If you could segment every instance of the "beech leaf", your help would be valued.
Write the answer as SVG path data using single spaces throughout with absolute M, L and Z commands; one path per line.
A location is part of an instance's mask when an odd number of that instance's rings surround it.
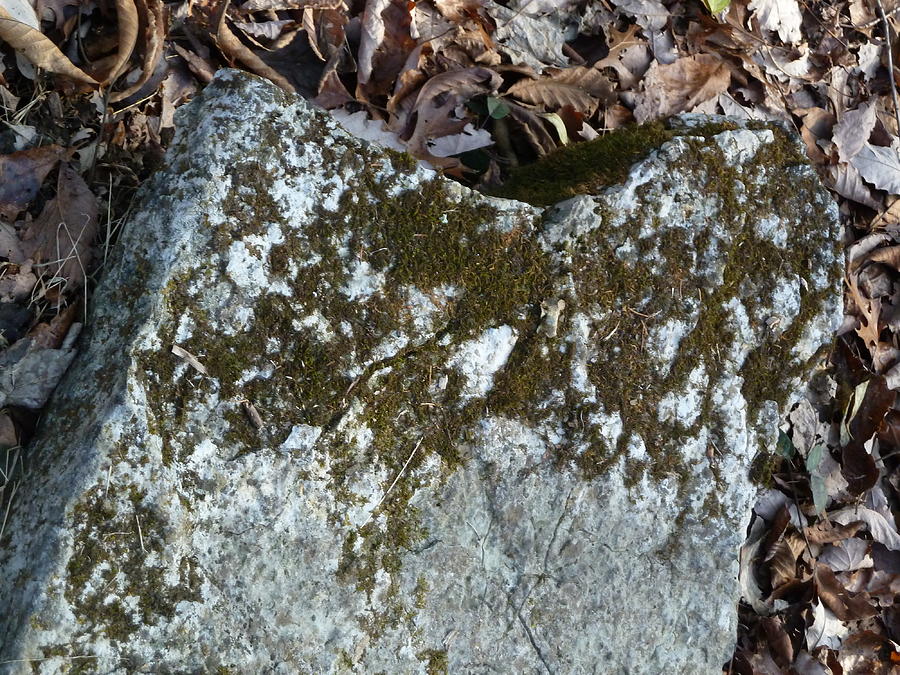
M 613 87 L 608 78 L 595 68 L 577 66 L 553 72 L 549 78 L 521 80 L 509 88 L 508 93 L 521 101 L 536 105 L 540 105 L 552 110 L 557 110 L 567 105 L 589 117 L 595 112 L 599 104 L 607 105 L 614 100 Z
M 852 159 L 850 163 L 858 170 L 863 179 L 877 188 L 893 194 L 900 194 L 900 158 L 898 154 L 900 150 L 900 145 L 895 141 L 891 147 L 878 146 L 866 143 Z
M 23 55 L 29 61 L 36 66 L 45 70 L 62 75 L 78 82 L 95 85 L 99 83 L 73 64 L 56 46 L 52 41 L 37 30 L 25 23 L 13 19 L 3 6 L 0 6 L 0 39 L 8 44 Z

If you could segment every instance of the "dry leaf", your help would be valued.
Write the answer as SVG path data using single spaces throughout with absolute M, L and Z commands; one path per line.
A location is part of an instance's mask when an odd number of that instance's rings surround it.
M 845 621 L 851 621 L 868 618 L 877 614 L 877 610 L 871 605 L 867 592 L 851 593 L 842 585 L 833 572 L 827 565 L 819 563 L 816 567 L 814 576 L 819 597 L 838 619 Z
M 141 74 L 137 80 L 124 90 L 113 93 L 110 97 L 111 102 L 123 101 L 141 90 L 153 74 L 162 54 L 166 28 L 165 9 L 161 0 L 138 0 L 137 7 L 141 24 L 144 28 L 143 43 L 143 57 L 141 67 Z
M 843 525 L 836 525 L 827 521 L 823 521 L 811 527 L 805 528 L 805 533 L 808 540 L 813 544 L 822 544 L 838 542 L 853 536 L 864 524 L 862 521 L 853 521 Z
M 124 71 L 137 43 L 138 31 L 138 13 L 134 0 L 116 0 L 116 7 L 118 27 L 118 47 L 115 60 L 102 84 L 112 84 Z
M 784 536 L 773 548 L 767 556 L 767 560 L 770 564 L 773 588 L 777 588 L 795 579 L 797 575 L 796 570 L 796 564 L 797 558 L 804 548 L 805 542 L 803 538 L 799 533 L 792 531 Z
M 868 530 L 875 540 L 881 543 L 888 548 L 895 551 L 900 551 L 900 535 L 897 531 L 896 526 L 893 522 L 889 522 L 883 515 L 876 511 L 863 506 L 849 506 L 830 514 L 831 519 L 841 524 L 847 524 L 852 522 L 861 521 L 866 525 Z
M 799 42 L 802 38 L 801 29 L 802 17 L 796 0 L 752 0 L 749 5 L 749 9 L 753 11 L 763 29 L 772 32 L 777 32 L 782 41 L 786 43 Z
M 859 172 L 863 179 L 880 189 L 895 195 L 900 194 L 900 159 L 898 155 L 900 151 L 900 144 L 895 140 L 891 147 L 877 146 L 867 142 L 852 159 L 851 163 Z
M 495 93 L 502 80 L 498 74 L 486 68 L 471 68 L 465 70 L 438 74 L 427 81 L 418 94 L 414 108 L 417 113 L 416 125 L 408 143 L 408 151 L 415 156 L 430 160 L 431 155 L 428 151 L 427 142 L 436 138 L 461 132 L 470 120 L 456 118 L 455 111 L 475 95 Z
M 509 88 L 508 93 L 524 102 L 543 106 L 551 110 L 557 110 L 568 105 L 589 118 L 596 110 L 599 103 L 605 107 L 615 100 L 613 87 L 608 78 L 595 68 L 577 66 L 560 70 L 548 70 L 550 77 L 539 79 L 522 79 Z
M 26 24 L 12 19 L 6 10 L 0 5 L 0 39 L 24 55 L 26 59 L 39 68 L 67 77 L 77 82 L 94 85 L 98 84 L 95 80 L 73 64 L 56 46 L 53 42 L 37 30 Z
M 40 216 L 31 223 L 23 236 L 23 252 L 35 261 L 44 264 L 53 276 L 65 279 L 67 292 L 82 286 L 91 258 L 91 246 L 96 233 L 98 214 L 96 199 L 84 181 L 69 163 L 61 165 L 57 186 L 57 195 L 45 207 Z
M 15 219 L 18 214 L 28 206 L 37 194 L 45 178 L 64 155 L 64 149 L 57 145 L 49 145 L 0 156 L 0 216 L 9 220 Z
M 806 642 L 808 650 L 812 650 L 820 646 L 824 646 L 830 649 L 838 649 L 843 638 L 849 633 L 849 629 L 829 610 L 822 603 L 814 602 L 812 607 L 813 611 L 813 622 L 806 632 Z
M 294 86 L 284 77 L 268 65 L 240 41 L 227 26 L 223 14 L 223 19 L 219 25 L 216 37 L 216 41 L 221 51 L 228 57 L 242 63 L 254 73 L 269 80 L 286 91 L 295 92 Z
M 857 538 L 847 538 L 838 546 L 828 546 L 818 557 L 819 562 L 828 566 L 835 571 L 852 571 L 858 569 L 873 567 L 874 563 L 869 553 L 870 542 Z
M 681 58 L 670 65 L 653 64 L 648 71 L 643 84 L 644 91 L 636 97 L 638 102 L 634 112 L 635 118 L 640 123 L 650 120 L 692 110 L 702 103 L 718 96 L 728 89 L 731 77 L 728 65 L 717 57 L 709 54 L 700 54 L 693 56 Z
M 845 112 L 838 123 L 833 128 L 833 140 L 842 161 L 849 162 L 856 156 L 867 142 L 876 123 L 876 115 L 875 100 L 859 105 L 856 109 Z
M 208 375 L 208 372 L 205 366 L 191 353 L 178 345 L 172 345 L 171 353 L 181 358 L 198 372 L 204 375 Z

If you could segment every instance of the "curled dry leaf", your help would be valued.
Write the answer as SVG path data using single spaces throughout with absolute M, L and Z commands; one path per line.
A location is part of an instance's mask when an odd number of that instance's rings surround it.
M 862 494 L 877 483 L 879 473 L 874 457 L 867 451 L 865 444 L 881 426 L 885 416 L 892 407 L 897 394 L 888 387 L 884 377 L 879 375 L 869 380 L 862 396 L 862 401 L 856 401 L 855 414 L 848 422 L 850 438 L 842 450 L 842 473 L 848 484 L 849 490 L 855 494 Z
M 550 76 L 539 79 L 522 79 L 509 88 L 508 93 L 523 102 L 543 106 L 551 110 L 558 110 L 565 106 L 570 106 L 575 110 L 589 117 L 594 113 L 599 105 L 606 107 L 615 100 L 614 88 L 608 78 L 595 68 L 576 66 L 571 68 L 556 70 L 549 70 Z
M 155 70 L 163 51 L 166 29 L 165 8 L 161 0 L 137 0 L 136 6 L 141 24 L 144 28 L 143 45 L 143 56 L 140 76 L 135 82 L 124 90 L 113 93 L 110 97 L 110 102 L 116 102 L 124 100 L 141 90 L 153 74 Z
M 849 633 L 849 629 L 822 603 L 814 602 L 812 606 L 813 621 L 806 633 L 807 649 L 812 650 L 820 646 L 824 646 L 830 649 L 839 649 L 843 639 Z
M 49 145 L 0 156 L 0 217 L 13 221 L 23 209 L 27 208 L 38 192 L 45 178 L 64 155 L 64 149 L 57 145 Z
M 828 566 L 835 571 L 853 571 L 859 569 L 872 567 L 874 563 L 869 553 L 870 542 L 858 538 L 852 537 L 843 541 L 837 546 L 828 546 L 818 557 L 819 562 Z
M 315 9 L 336 8 L 344 4 L 343 0 L 249 0 L 240 7 L 243 12 L 252 12 L 268 10 L 276 10 L 299 9 L 311 8 Z
M 85 182 L 70 164 L 62 164 L 57 183 L 57 194 L 45 207 L 40 216 L 31 223 L 23 236 L 23 248 L 25 254 L 48 269 L 52 275 L 66 280 L 66 290 L 70 291 L 82 286 L 91 258 L 91 246 L 96 233 L 98 214 L 96 199 Z
M 254 73 L 269 80 L 286 91 L 294 92 L 295 88 L 288 80 L 266 63 L 240 41 L 228 27 L 223 15 L 216 34 L 216 41 L 223 54 L 230 59 L 241 62 Z
M 831 519 L 840 524 L 845 524 L 862 521 L 874 539 L 893 551 L 900 551 L 900 535 L 897 531 L 896 525 L 879 512 L 863 506 L 849 506 L 830 514 Z
M 768 641 L 769 648 L 778 666 L 786 671 L 794 661 L 794 653 L 792 644 L 789 636 L 785 630 L 781 617 L 762 617 L 761 624 Z
M 102 79 L 102 84 L 112 84 L 123 73 L 134 50 L 138 35 L 138 13 L 134 0 L 116 0 L 116 6 L 118 29 L 118 46 L 116 58 L 106 77 Z
M 4 8 L 0 5 L 0 40 L 5 42 L 24 55 L 26 59 L 36 66 L 43 69 L 66 77 L 77 82 L 93 85 L 99 84 L 95 80 L 72 63 L 56 46 L 52 41 L 37 30 L 26 24 L 13 19 Z
M 834 126 L 832 140 L 837 148 L 841 161 L 850 162 L 860 151 L 867 142 L 876 123 L 876 111 L 875 100 L 860 105 L 856 109 L 845 112 L 838 123 Z

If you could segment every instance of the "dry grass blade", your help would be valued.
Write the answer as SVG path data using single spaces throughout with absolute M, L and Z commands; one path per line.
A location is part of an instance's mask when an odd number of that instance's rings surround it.
M 139 20 L 137 9 L 134 0 L 116 0 L 116 4 L 118 28 L 118 37 L 119 43 L 115 61 L 102 84 L 112 84 L 124 71 L 137 43 Z
M 128 98 L 139 91 L 151 77 L 162 54 L 166 35 L 165 9 L 160 0 L 138 0 L 136 7 L 145 28 L 143 59 L 141 67 L 142 73 L 136 82 L 123 91 L 113 93 L 110 97 L 110 101 L 114 103 Z
M 288 92 L 295 92 L 294 86 L 284 77 L 268 65 L 241 42 L 227 26 L 223 16 L 216 34 L 216 41 L 223 54 L 229 58 L 240 62 L 256 74 L 267 79 Z
M 34 65 L 45 70 L 67 77 L 75 81 L 93 85 L 98 84 L 96 80 L 85 73 L 71 62 L 56 46 L 53 42 L 37 30 L 24 23 L 14 20 L 4 8 L 0 6 L 0 40 L 4 41 L 21 53 Z

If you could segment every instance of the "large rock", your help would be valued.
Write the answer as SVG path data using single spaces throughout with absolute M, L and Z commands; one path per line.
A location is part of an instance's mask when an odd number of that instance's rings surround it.
M 49 673 L 77 667 L 104 672 L 405 672 L 715 673 L 731 653 L 736 627 L 737 551 L 755 491 L 747 470 L 758 452 L 773 447 L 780 412 L 794 399 L 840 313 L 837 212 L 791 139 L 781 129 L 691 118 L 646 133 L 660 149 L 633 147 L 641 132 L 629 135 L 630 156 L 613 156 L 623 180 L 547 209 L 481 196 L 418 167 L 407 157 L 352 138 L 321 113 L 254 77 L 222 74 L 180 116 L 176 139 L 119 242 L 119 259 L 98 289 L 84 347 L 53 401 L 10 516 L 0 551 L 0 658 L 8 671 Z M 207 376 L 171 350 L 175 344 L 196 357 Z

